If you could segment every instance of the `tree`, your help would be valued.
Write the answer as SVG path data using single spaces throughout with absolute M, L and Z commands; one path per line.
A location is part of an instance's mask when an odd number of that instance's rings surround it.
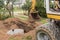
M 4 4 L 3 0 L 0 0 L 0 8 L 1 10 L 4 6 Z
M 31 1 L 30 0 L 26 0 L 26 2 L 22 7 L 22 9 L 26 10 L 30 10 L 29 9 L 31 6 Z
M 7 3 L 5 6 L 5 7 L 8 11 L 10 16 L 13 16 L 13 5 L 16 0 L 7 0 L 6 4 Z
M 36 3 L 36 10 L 37 10 L 39 15 L 42 17 L 47 17 L 46 13 L 46 9 L 44 7 L 44 0 L 37 0 Z
M 13 15 L 13 4 L 15 2 L 15 0 L 6 0 L 6 4 L 4 3 L 5 2 L 5 0 L 0 0 L 0 18 L 2 20 L 6 19 L 7 18 L 8 18 Z M 6 10 L 9 12 L 9 15 L 5 15 L 6 14 Z M 10 1 L 12 4 L 10 5 Z M 9 16 L 9 15 L 11 15 Z
M 36 0 L 36 4 L 35 8 L 37 12 L 38 10 L 38 14 L 42 17 L 47 17 L 46 13 L 46 9 L 44 7 L 44 0 Z M 22 7 L 22 9 L 30 11 L 31 3 L 29 0 L 26 0 L 26 2 Z
M 0 20 L 2 17 L 1 13 L 2 14 L 3 7 L 4 9 L 4 4 L 3 0 L 0 0 Z

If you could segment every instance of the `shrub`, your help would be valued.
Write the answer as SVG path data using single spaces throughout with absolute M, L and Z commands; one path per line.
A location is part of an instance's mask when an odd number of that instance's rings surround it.
M 46 9 L 44 7 L 44 0 L 37 0 L 36 3 L 36 10 L 37 10 L 39 15 L 42 17 L 47 17 L 46 13 Z

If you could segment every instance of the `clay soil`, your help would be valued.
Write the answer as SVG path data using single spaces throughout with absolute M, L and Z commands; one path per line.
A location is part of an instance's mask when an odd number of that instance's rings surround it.
M 0 22 L 0 40 L 18 40 L 22 40 L 23 37 L 26 37 L 30 35 L 32 38 L 33 36 L 32 40 L 35 40 L 35 28 L 39 26 L 40 25 L 42 24 L 39 22 L 32 21 L 26 20 L 28 21 L 23 21 L 17 18 L 8 18 L 8 19 L 1 21 Z M 12 35 L 12 36 L 7 34 L 7 31 L 12 29 L 24 29 L 25 34 L 23 35 L 17 34 L 19 35 Z M 14 38 L 15 39 L 13 39 L 13 38 Z

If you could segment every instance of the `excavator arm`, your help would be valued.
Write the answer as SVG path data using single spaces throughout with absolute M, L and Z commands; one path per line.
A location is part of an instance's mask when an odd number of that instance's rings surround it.
M 35 10 L 35 8 L 36 0 L 32 0 L 32 3 L 30 12 L 36 11 Z
M 36 0 L 31 0 L 32 2 L 31 8 L 29 14 L 30 20 L 31 18 L 36 19 L 40 19 L 39 15 L 38 14 L 38 10 L 37 12 L 35 8 L 36 6 Z

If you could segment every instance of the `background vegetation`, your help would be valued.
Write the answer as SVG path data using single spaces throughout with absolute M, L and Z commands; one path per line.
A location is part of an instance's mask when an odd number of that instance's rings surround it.
M 0 0 L 0 19 L 5 19 L 10 17 L 13 16 L 13 4 L 15 1 L 18 1 L 16 0 L 7 0 L 7 4 L 5 5 L 3 0 Z M 44 0 L 36 0 L 36 11 L 38 11 L 38 13 L 41 17 L 45 17 L 46 19 L 46 11 L 44 7 Z M 32 5 L 31 0 L 26 0 L 26 2 L 22 7 L 22 9 L 27 11 L 28 10 L 29 11 L 31 7 L 31 3 Z M 13 2 L 12 3 L 11 7 L 12 9 L 9 9 L 9 7 L 7 7 L 9 3 L 9 2 Z M 6 15 L 7 14 L 9 15 Z
M 36 9 L 38 12 L 38 13 L 40 16 L 45 18 L 46 16 L 47 18 L 46 13 L 46 9 L 44 7 L 44 0 L 37 0 L 36 3 Z
M 46 9 L 44 7 L 44 0 L 36 0 L 36 11 L 38 11 L 38 14 L 42 17 L 46 18 L 47 17 L 46 14 Z M 27 0 L 26 1 L 26 2 L 22 7 L 22 9 L 28 10 L 29 12 L 31 5 L 31 1 Z

